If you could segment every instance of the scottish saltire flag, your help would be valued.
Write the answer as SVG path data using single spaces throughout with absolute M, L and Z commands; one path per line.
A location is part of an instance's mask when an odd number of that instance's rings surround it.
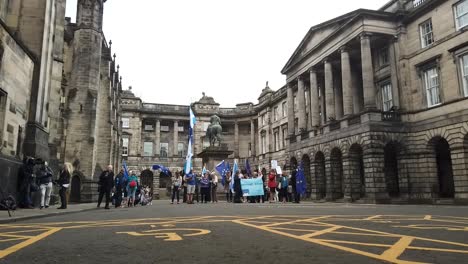
M 205 166 L 203 166 L 202 172 L 202 176 L 205 175 L 205 174 L 207 171 Z
M 234 177 L 236 173 L 239 169 L 237 161 L 237 159 L 234 159 L 233 169 L 232 172 L 232 176 L 230 184 L 230 189 L 233 190 L 234 186 Z
M 220 174 L 222 178 L 222 183 L 224 187 L 225 183 L 226 167 L 225 161 L 224 160 L 222 161 L 218 164 L 215 166 L 216 172 L 217 170 L 219 174 Z
M 122 166 L 124 170 L 123 180 L 126 181 L 128 180 L 129 176 L 128 172 L 128 168 L 125 160 L 123 160 L 123 162 Z
M 252 177 L 251 167 L 250 166 L 249 161 L 250 160 L 246 159 L 245 166 L 246 172 L 247 170 L 247 175 L 250 177 Z
M 190 171 L 192 166 L 191 158 L 192 160 L 193 154 L 192 150 L 193 140 L 193 132 L 194 126 L 196 123 L 196 118 L 191 108 L 189 110 L 190 125 L 189 129 L 188 144 L 188 149 L 186 159 L 185 172 L 187 175 Z
M 164 174 L 168 176 L 172 175 L 171 174 L 170 170 L 166 167 L 161 165 L 153 165 L 152 168 L 154 170 L 159 170 Z
M 297 170 L 296 179 L 296 189 L 299 194 L 304 195 L 306 192 L 306 182 L 303 165 L 302 160 Z

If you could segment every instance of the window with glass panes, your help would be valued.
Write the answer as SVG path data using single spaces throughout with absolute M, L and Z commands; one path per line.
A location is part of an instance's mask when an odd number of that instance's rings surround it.
M 468 53 L 460 58 L 460 64 L 462 76 L 463 94 L 466 97 L 468 97 Z
M 386 83 L 381 86 L 382 96 L 383 111 L 391 111 L 389 110 L 393 107 L 393 103 L 392 88 L 391 83 Z
M 183 143 L 178 143 L 178 156 L 180 157 L 184 157 L 185 155 L 185 148 Z
M 261 136 L 262 150 L 262 154 L 265 154 L 267 152 L 266 139 L 266 134 L 263 133 Z
M 287 116 L 287 102 L 283 102 L 282 105 L 282 116 L 285 117 Z
M 128 150 L 129 142 L 129 138 L 122 138 L 122 156 L 128 156 Z
M 129 127 L 130 123 L 129 125 L 130 120 L 131 119 L 122 117 L 121 119 L 122 123 L 122 128 L 129 128 L 130 126 Z
M 460 2 L 454 6 L 454 12 L 457 30 L 462 28 L 466 26 L 468 26 L 468 0 L 465 0 Z
M 153 142 L 144 142 L 144 146 L 143 144 L 144 149 L 143 149 L 144 151 L 143 156 L 148 157 L 153 155 Z
M 160 157 L 163 158 L 167 158 L 168 156 L 169 143 L 160 143 Z
M 279 116 L 279 110 L 277 105 L 274 109 L 274 121 L 277 121 Z
M 430 107 L 441 103 L 440 92 L 440 84 L 439 75 L 437 67 L 433 67 L 423 71 L 423 81 L 424 87 L 426 92 L 427 104 Z
M 432 25 L 432 21 L 429 19 L 420 25 L 420 30 L 421 42 L 422 48 L 424 48 L 430 45 L 434 42 L 433 30 Z
M 275 151 L 278 151 L 280 149 L 279 142 L 280 144 L 279 139 L 279 131 L 275 131 L 277 132 L 274 132 L 274 137 L 275 147 Z

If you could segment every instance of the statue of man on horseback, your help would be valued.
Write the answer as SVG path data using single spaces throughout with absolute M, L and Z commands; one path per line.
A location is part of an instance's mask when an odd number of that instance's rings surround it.
M 220 146 L 221 140 L 222 129 L 221 122 L 220 118 L 216 115 L 212 115 L 210 119 L 210 124 L 207 129 L 206 134 L 207 137 L 210 141 L 210 146 Z

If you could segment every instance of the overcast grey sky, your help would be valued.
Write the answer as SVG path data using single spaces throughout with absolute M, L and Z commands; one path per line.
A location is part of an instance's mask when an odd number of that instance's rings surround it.
M 311 26 L 325 21 L 359 8 L 378 9 L 389 0 L 329 0 L 323 1 L 311 0 L 110 0 L 105 3 L 104 14 L 104 31 L 107 40 L 113 40 L 113 51 L 117 53 L 117 60 L 121 67 L 124 87 L 133 86 L 133 91 L 145 101 L 151 103 L 188 104 L 200 98 L 203 92 L 212 97 L 223 107 L 234 107 L 236 103 L 256 102 L 267 80 L 271 89 L 276 90 L 285 85 L 285 76 L 279 73 Z M 67 0 L 67 15 L 75 21 L 77 0 Z

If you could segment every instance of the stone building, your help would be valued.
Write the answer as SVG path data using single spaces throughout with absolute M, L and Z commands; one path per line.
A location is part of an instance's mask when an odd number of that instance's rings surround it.
M 434 203 L 455 202 L 466 203 L 468 199 L 468 50 L 468 0 L 391 0 L 379 10 L 360 9 L 311 27 L 282 70 L 288 83 L 277 91 L 272 91 L 268 86 L 262 91 L 257 104 L 240 104 L 231 109 L 222 108 L 211 98 L 206 96 L 191 105 L 198 119 L 195 131 L 194 154 L 201 152 L 206 145 L 204 137 L 209 115 L 218 114 L 222 119 L 224 141 L 234 153 L 229 158 L 239 158 L 241 165 L 247 157 L 253 166 L 268 168 L 271 160 L 275 159 L 289 170 L 294 165 L 302 164 L 307 178 L 308 196 L 315 200 L 371 202 L 429 202 Z M 144 103 L 129 91 L 125 91 L 122 98 L 123 156 L 131 167 L 140 171 L 157 162 L 174 169 L 182 167 L 187 139 L 188 115 L 189 106 L 182 106 Z M 144 170 L 148 182 L 158 183 L 157 176 L 153 177 L 150 170 Z M 199 169 L 203 165 L 197 159 L 195 169 Z
M 72 201 L 92 201 L 97 189 L 95 184 L 97 175 L 109 164 L 120 167 L 120 107 L 121 79 L 115 56 L 112 56 L 111 42 L 107 42 L 102 31 L 103 12 L 105 0 L 78 0 L 77 23 L 71 23 L 69 18 L 65 18 L 66 0 L 0 0 L 0 168 L 0 181 L 5 184 L 8 193 L 16 193 L 17 173 L 22 157 L 29 156 L 48 161 L 53 171 L 58 173 L 64 162 L 72 162 L 75 170 L 72 183 Z

